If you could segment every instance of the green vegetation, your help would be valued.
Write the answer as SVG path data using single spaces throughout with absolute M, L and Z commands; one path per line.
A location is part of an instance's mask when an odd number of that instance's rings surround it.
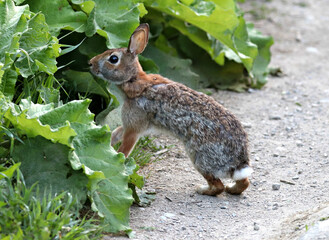
M 47 194 L 46 190 L 41 197 L 38 187 L 34 183 L 30 188 L 26 187 L 23 176 L 18 173 L 15 179 L 15 184 L 10 180 L 19 163 L 4 171 L 0 172 L 1 176 L 0 187 L 0 238 L 4 240 L 14 239 L 35 240 L 57 239 L 74 240 L 79 239 L 83 240 L 92 239 L 99 239 L 101 228 L 96 224 L 95 220 L 91 220 L 79 219 L 78 208 L 77 203 L 70 193 L 64 192 L 57 195 Z M 9 170 L 11 173 L 7 174 Z
M 110 86 L 111 93 L 105 81 L 93 77 L 89 72 L 88 60 L 108 48 L 126 47 L 131 34 L 140 22 L 148 22 L 151 28 L 150 43 L 140 61 L 147 72 L 159 73 L 194 88 L 211 87 L 241 91 L 248 87 L 259 88 L 266 83 L 267 67 L 270 60 L 270 47 L 273 42 L 272 38 L 263 36 L 243 20 L 243 15 L 233 0 L 210 1 L 190 0 L 179 1 L 129 0 L 120 1 L 112 0 L 0 0 L 0 172 L 0 203 L 1 239 L 28 239 L 33 233 L 41 239 L 87 239 L 95 233 L 94 228 L 107 232 L 123 231 L 129 234 L 129 208 L 134 201 L 144 204 L 153 196 L 136 191 L 144 186 L 144 178 L 137 174 L 138 167 L 134 159 L 142 166 L 156 160 L 151 154 L 162 150 L 152 144 L 150 138 L 142 139 L 130 158 L 126 159 L 123 154 L 117 153 L 110 143 L 111 131 L 107 125 L 101 126 L 97 123 L 103 122 L 108 113 L 111 128 L 119 124 L 118 110 L 122 101 L 114 86 Z M 89 222 L 77 220 L 77 211 L 88 203 L 100 220 L 97 228 Z M 20 171 L 25 178 L 13 177 L 15 171 Z M 37 221 L 41 226 L 34 226 Z

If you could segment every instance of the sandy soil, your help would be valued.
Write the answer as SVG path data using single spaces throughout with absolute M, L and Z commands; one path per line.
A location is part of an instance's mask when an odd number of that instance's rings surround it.
M 136 239 L 284 239 L 295 239 L 304 234 L 307 221 L 307 214 L 303 221 L 293 221 L 295 214 L 303 211 L 307 212 L 329 200 L 328 184 L 329 158 L 329 68 L 328 60 L 329 52 L 329 5 L 327 0 L 291 0 L 259 1 L 243 4 L 243 10 L 254 9 L 261 13 L 266 13 L 265 18 L 254 20 L 252 14 L 245 14 L 263 33 L 273 35 L 276 44 L 272 47 L 272 66 L 280 67 L 284 74 L 281 78 L 270 77 L 268 83 L 262 90 L 239 93 L 220 91 L 212 96 L 239 117 L 249 134 L 251 159 L 254 170 L 251 180 L 251 187 L 240 196 L 232 196 L 225 193 L 217 197 L 202 196 L 195 193 L 196 186 L 205 184 L 204 179 L 193 168 L 181 144 L 176 139 L 159 139 L 164 145 L 176 144 L 165 154 L 165 159 L 154 164 L 148 169 L 143 170 L 150 175 L 145 188 L 156 192 L 156 200 L 148 207 L 144 208 L 133 206 L 131 210 L 131 226 L 135 233 Z

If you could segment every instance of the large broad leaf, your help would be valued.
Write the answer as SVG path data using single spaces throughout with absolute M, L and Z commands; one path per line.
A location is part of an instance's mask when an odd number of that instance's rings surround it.
M 267 69 L 268 65 L 270 62 L 271 56 L 270 47 L 273 45 L 274 41 L 272 37 L 270 36 L 265 36 L 261 34 L 262 33 L 258 31 L 254 28 L 253 24 L 248 24 L 248 30 L 251 41 L 254 43 L 258 46 L 258 52 L 259 52 L 255 60 L 254 65 L 252 70 L 254 77 L 254 79 L 252 83 L 252 87 L 259 88 L 263 86 L 267 81 L 266 77 L 268 73 Z
M 92 124 L 88 125 L 73 123 L 72 126 L 78 134 L 73 140 L 74 152 L 74 156 L 72 156 L 72 161 L 75 168 L 83 168 L 90 179 L 90 198 L 91 196 L 93 210 L 97 211 L 99 215 L 103 217 L 105 222 L 109 224 L 107 230 L 112 232 L 119 231 L 129 231 L 129 208 L 133 201 L 132 193 L 128 186 L 129 177 L 126 170 L 125 163 L 125 159 L 122 153 L 118 154 L 110 145 L 111 136 L 109 130 L 106 126 L 102 127 L 98 127 Z
M 20 38 L 21 32 L 27 30 L 27 18 L 28 14 L 24 14 L 28 9 L 28 5 L 22 6 L 15 6 L 11 0 L 4 1 L 0 1 L 0 36 L 1 34 L 0 43 L 0 91 L 5 95 L 11 99 L 14 95 L 15 90 L 15 86 L 18 75 L 15 70 L 11 67 L 14 61 L 11 59 L 11 55 L 14 55 L 19 48 L 19 44 L 18 42 Z
M 75 171 L 70 167 L 70 163 L 68 159 L 70 148 L 61 144 L 55 144 L 48 140 L 39 136 L 39 137 L 27 139 L 24 143 L 14 147 L 13 157 L 15 161 L 21 162 L 20 170 L 21 170 L 24 176 L 27 186 L 30 187 L 37 181 L 41 193 L 50 191 L 54 194 L 59 194 L 64 191 L 68 191 L 74 196 L 76 196 L 81 203 L 85 202 L 87 194 L 87 188 L 88 178 L 84 175 L 82 171 Z
M 90 37 L 96 33 L 106 38 L 107 40 L 107 46 L 110 48 L 126 47 L 131 34 L 139 24 L 139 18 L 140 12 L 137 4 L 135 4 L 133 0 L 110 0 L 106 1 L 102 0 L 95 0 L 96 5 L 93 10 L 90 14 L 88 20 L 86 32 L 86 35 Z
M 42 12 L 46 17 L 46 21 L 50 28 L 51 34 L 57 36 L 61 29 L 73 30 L 79 32 L 84 32 L 86 27 L 87 19 L 87 15 L 83 12 L 79 11 L 75 11 L 67 0 L 29 0 L 28 3 L 30 7 L 32 12 Z
M 199 75 L 202 86 L 206 87 L 210 87 L 222 89 L 227 89 L 237 91 L 244 91 L 249 83 L 247 78 L 244 72 L 244 66 L 241 64 L 234 61 L 225 61 L 224 66 L 220 66 L 210 58 L 210 56 L 186 37 L 181 35 L 178 39 L 177 43 L 179 47 L 186 57 L 192 59 L 193 63 L 191 69 Z M 194 51 L 190 51 L 191 48 Z
M 162 1 L 148 0 L 143 3 L 147 6 L 175 17 L 181 20 L 194 25 L 203 30 L 215 38 L 235 52 L 245 66 L 247 70 L 251 72 L 253 64 L 253 62 L 257 55 L 257 47 L 248 40 L 248 35 L 243 17 L 238 15 L 235 9 L 235 5 L 233 0 L 226 0 L 209 2 L 207 1 L 186 1 L 166 0 Z
M 12 177 L 14 173 L 18 168 L 21 164 L 22 163 L 17 163 L 13 165 L 8 168 L 2 169 L 2 166 L 0 166 L 0 171 L 1 169 L 0 174 L 1 172 L 0 176 L 0 180 L 6 177 L 10 178 Z
M 49 74 L 54 74 L 57 70 L 56 63 L 56 59 L 59 55 L 59 46 L 57 38 L 51 36 L 43 14 L 39 13 L 39 14 L 33 16 L 28 22 L 29 30 L 23 33 L 19 41 L 21 50 L 23 49 L 19 57 L 15 63 L 15 66 L 19 69 L 20 73 L 23 77 L 27 77 L 33 74 L 34 72 L 39 71 L 45 72 Z
M 12 108 L 8 109 L 4 116 L 10 121 L 13 125 L 20 133 L 25 134 L 30 137 L 41 136 L 54 142 L 58 142 L 68 146 L 70 146 L 70 138 L 76 135 L 75 131 L 71 128 L 69 122 L 63 123 L 61 127 L 56 128 L 52 128 L 46 124 L 42 124 L 38 118 L 39 117 L 31 118 L 28 116 L 27 111 L 16 111 Z
M 95 79 L 89 72 L 82 72 L 70 70 L 63 72 L 64 78 L 68 81 L 67 85 L 71 88 L 69 89 L 77 92 L 81 92 L 89 94 L 94 94 L 99 95 L 106 99 L 109 103 L 111 96 L 111 95 L 107 88 L 107 83 L 103 80 L 99 79 Z
M 1 35 L 0 44 L 0 90 L 8 97 L 13 98 L 15 91 L 15 85 L 19 74 L 26 78 L 38 72 L 45 72 L 49 74 L 52 74 L 57 71 L 56 63 L 56 59 L 59 55 L 59 47 L 58 40 L 49 34 L 47 25 L 43 13 L 35 14 L 29 11 L 27 5 L 21 6 L 15 6 L 12 0 L 0 1 L 0 31 Z
M 143 56 L 150 58 L 159 66 L 159 73 L 165 77 L 169 78 L 173 80 L 184 84 L 194 89 L 198 89 L 199 77 L 198 75 L 191 71 L 190 67 L 192 63 L 190 59 L 181 59 L 177 57 L 174 57 L 166 53 L 159 50 L 151 45 L 150 45 L 144 50 Z
M 3 94 L 11 99 L 12 99 L 15 93 L 15 86 L 17 79 L 18 75 L 16 71 L 12 69 L 8 69 L 4 71 L 2 78 L 0 76 L 0 90 Z
M 28 5 L 20 6 L 15 6 L 13 1 L 9 0 L 1 1 L 0 3 L 0 36 L 1 34 L 0 43 L 0 62 L 1 62 L 5 52 L 7 52 L 11 50 L 15 50 L 17 46 L 17 38 L 19 38 L 19 34 L 27 27 L 26 20 L 26 16 L 23 16 L 24 12 L 28 10 Z

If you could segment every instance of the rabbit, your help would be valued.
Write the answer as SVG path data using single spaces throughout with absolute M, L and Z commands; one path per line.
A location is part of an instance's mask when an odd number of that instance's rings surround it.
M 139 137 L 150 133 L 155 130 L 168 132 L 182 141 L 187 153 L 196 169 L 206 180 L 209 185 L 197 188 L 197 193 L 205 195 L 215 196 L 225 191 L 231 194 L 240 194 L 249 187 L 248 178 L 252 172 L 249 159 L 247 135 L 237 118 L 211 97 L 191 89 L 182 84 L 175 82 L 157 74 L 146 74 L 139 63 L 137 55 L 143 52 L 148 42 L 149 30 L 148 24 L 144 23 L 137 27 L 131 36 L 127 48 L 110 49 L 101 54 L 94 57 L 89 62 L 92 74 L 117 85 L 125 99 L 121 113 L 122 125 L 112 132 L 112 146 L 122 140 L 122 143 L 118 150 L 128 157 Z M 224 186 L 220 178 L 232 178 L 235 182 L 230 186 Z

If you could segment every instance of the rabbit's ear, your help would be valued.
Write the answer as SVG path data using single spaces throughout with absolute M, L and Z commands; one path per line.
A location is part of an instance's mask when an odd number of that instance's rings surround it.
M 131 37 L 129 43 L 128 47 L 128 51 L 136 55 L 139 54 L 143 52 L 148 42 L 149 32 L 149 25 L 146 23 L 142 23 L 144 24 L 139 25 L 134 32 Z

